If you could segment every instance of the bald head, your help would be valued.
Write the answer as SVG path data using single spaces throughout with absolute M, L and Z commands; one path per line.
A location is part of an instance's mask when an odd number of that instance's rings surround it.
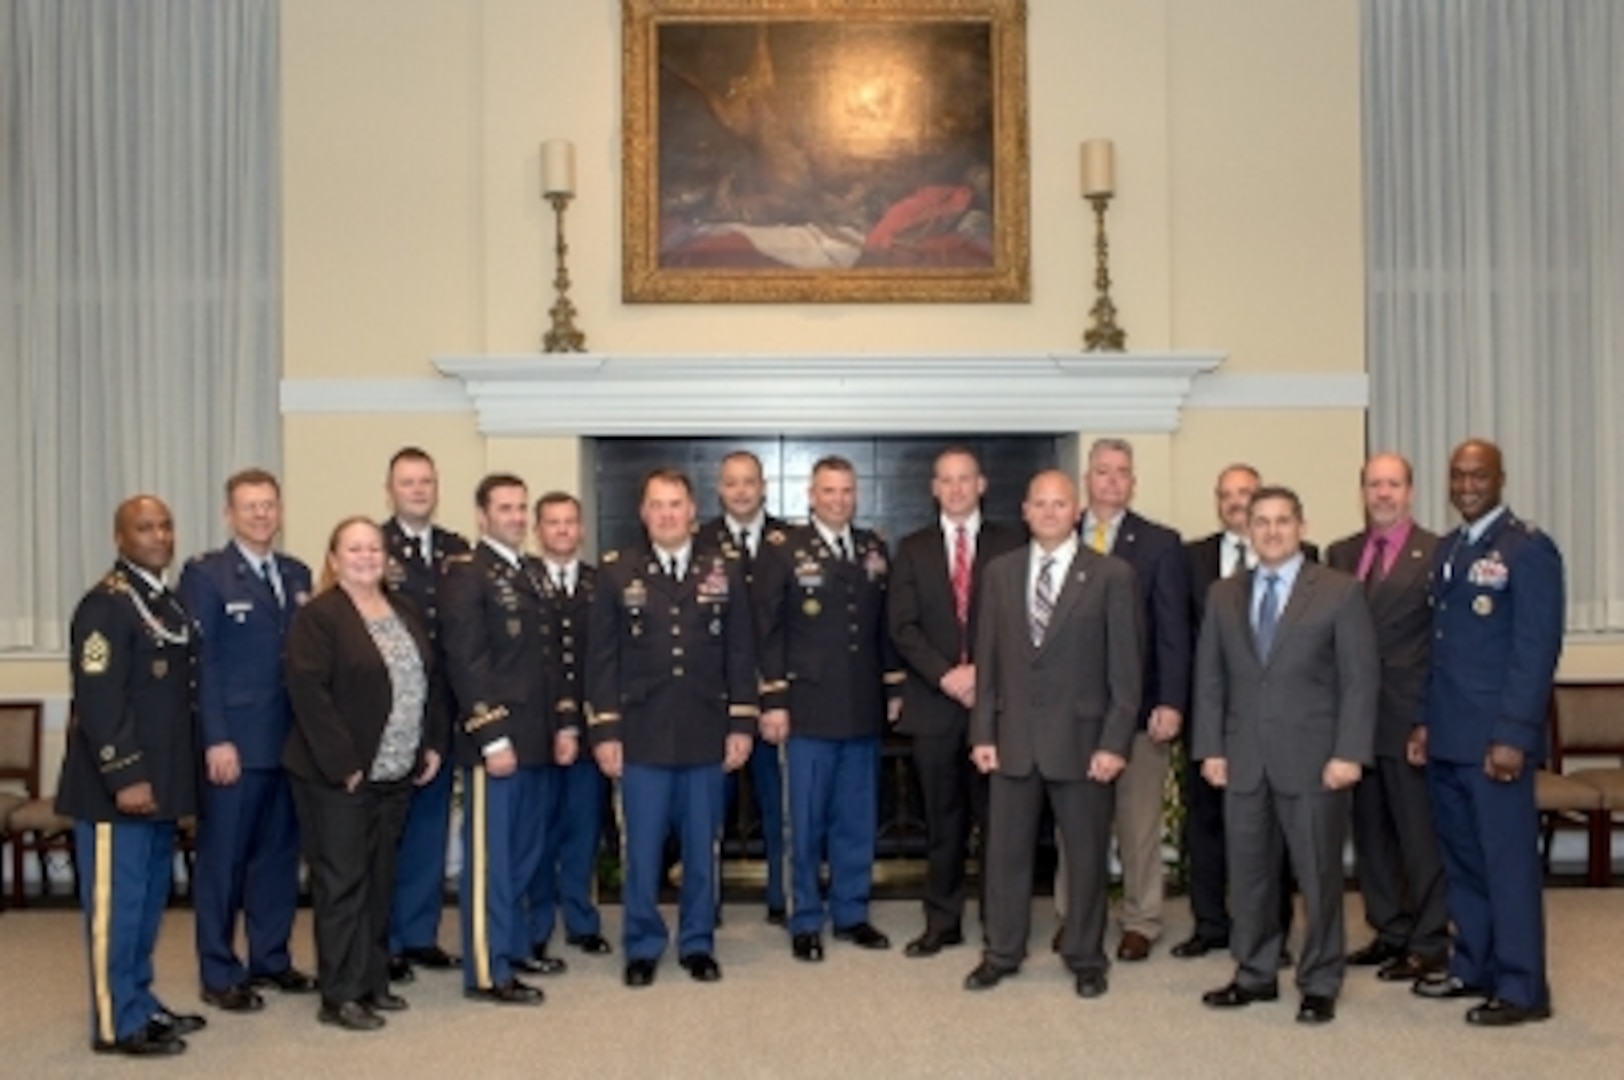
M 1029 483 L 1023 507 L 1023 517 L 1035 541 L 1046 550 L 1052 550 L 1075 532 L 1080 515 L 1076 486 L 1069 476 L 1058 470 L 1049 470 L 1036 474 Z
M 1470 439 L 1459 445 L 1451 455 L 1449 470 L 1449 485 L 1451 502 L 1467 523 L 1475 522 L 1500 505 L 1504 482 L 1504 472 L 1501 451 L 1494 443 L 1481 439 Z
M 115 514 L 114 525 L 114 540 L 120 556 L 134 565 L 154 574 L 160 574 L 172 563 L 174 551 L 174 527 L 171 513 L 163 501 L 152 495 L 136 495 L 120 504 Z

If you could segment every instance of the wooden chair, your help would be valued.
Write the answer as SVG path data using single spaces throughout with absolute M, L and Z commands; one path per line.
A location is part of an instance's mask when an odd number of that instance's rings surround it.
M 1585 820 L 1590 836 L 1590 883 L 1597 886 L 1611 883 L 1611 845 L 1615 813 L 1624 812 L 1624 682 L 1561 684 L 1554 688 L 1552 699 L 1552 768 L 1563 773 L 1565 779 L 1588 787 L 1599 798 L 1601 811 L 1586 813 Z M 1571 759 L 1577 757 L 1613 758 L 1615 765 L 1575 766 Z
M 72 867 L 73 853 L 73 820 L 55 813 L 51 800 L 41 797 L 41 756 L 43 707 L 40 701 L 0 701 L 0 781 L 19 782 L 23 790 L 20 799 L 6 812 L 4 822 L 7 841 L 11 847 L 12 903 L 19 909 L 26 906 L 25 875 L 25 854 L 35 853 L 40 872 L 42 895 L 49 895 L 49 869 L 46 857 L 50 851 L 65 851 Z

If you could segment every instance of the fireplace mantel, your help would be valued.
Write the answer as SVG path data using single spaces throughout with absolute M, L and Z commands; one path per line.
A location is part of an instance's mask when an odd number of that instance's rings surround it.
M 947 355 L 689 356 L 613 356 L 594 354 L 539 354 L 436 357 L 433 362 L 444 375 L 461 380 L 483 434 L 495 436 L 769 434 L 926 434 L 931 433 L 1174 432 L 1197 376 L 1216 370 L 1224 356 L 1215 352 L 958 356 Z

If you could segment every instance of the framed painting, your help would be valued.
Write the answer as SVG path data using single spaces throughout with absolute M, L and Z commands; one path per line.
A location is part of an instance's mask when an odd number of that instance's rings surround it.
M 1030 300 L 1025 0 L 623 0 L 623 298 L 631 302 L 1024 302 Z

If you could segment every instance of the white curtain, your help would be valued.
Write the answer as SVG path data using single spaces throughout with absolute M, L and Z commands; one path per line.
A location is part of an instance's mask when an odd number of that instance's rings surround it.
M 1624 351 L 1619 319 L 1624 312 L 1624 4 L 1616 0 L 1365 0 L 1363 65 L 1367 231 L 1367 343 L 1372 386 L 1370 448 L 1405 452 L 1417 466 L 1418 518 L 1446 528 L 1454 522 L 1447 505 L 1447 460 L 1452 445 L 1472 435 L 1496 440 L 1506 455 L 1508 505 L 1552 535 L 1567 559 L 1570 630 L 1624 630 Z
M 277 467 L 281 445 L 276 393 L 280 366 L 277 119 L 278 0 L 0 0 L 0 461 L 0 650 L 49 651 L 63 648 L 71 607 L 113 558 L 111 518 L 118 501 L 143 490 L 163 496 L 177 517 L 177 557 L 220 543 L 224 478 L 247 464 Z

